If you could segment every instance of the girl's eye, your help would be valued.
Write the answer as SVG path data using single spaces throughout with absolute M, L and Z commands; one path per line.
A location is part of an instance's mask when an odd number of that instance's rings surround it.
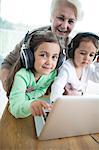
M 45 58 L 46 56 L 46 54 L 40 54 L 40 56 Z
M 86 55 L 86 53 L 82 52 L 79 53 L 82 55 Z
M 58 59 L 58 56 L 54 56 L 51 58 L 55 61 L 59 60 Z
M 90 57 L 94 57 L 96 55 L 94 54 L 90 54 Z
M 88 55 L 86 53 L 82 52 L 79 54 L 84 55 Z M 95 54 L 91 54 L 88 56 L 93 57 L 95 56 Z

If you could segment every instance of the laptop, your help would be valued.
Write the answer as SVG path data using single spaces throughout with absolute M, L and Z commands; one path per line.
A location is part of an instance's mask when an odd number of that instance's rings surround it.
M 59 138 L 75 136 L 84 135 L 88 134 L 99 133 L 99 95 L 87 95 L 83 96 L 63 96 L 59 98 L 54 102 L 53 107 L 51 111 L 48 115 L 47 119 L 45 120 L 43 116 L 36 116 L 34 117 L 36 132 L 38 139 L 43 140 L 55 139 Z

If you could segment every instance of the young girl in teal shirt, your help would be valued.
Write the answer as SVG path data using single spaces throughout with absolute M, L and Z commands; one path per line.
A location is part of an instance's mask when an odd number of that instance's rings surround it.
M 57 37 L 51 32 L 50 31 L 46 32 L 46 33 L 42 31 L 42 32 L 32 35 L 31 33 L 27 33 L 24 40 L 24 44 L 22 46 L 19 60 L 17 62 L 14 67 L 12 72 L 11 72 L 7 81 L 7 91 L 9 98 L 9 110 L 14 117 L 17 118 L 22 118 L 27 117 L 32 114 L 33 116 L 38 115 L 44 115 L 43 108 L 48 109 L 50 109 L 52 106 L 45 101 L 41 100 L 40 101 L 40 97 L 44 95 L 54 79 L 57 73 L 55 68 L 57 67 L 57 64 L 60 52 L 60 46 Z

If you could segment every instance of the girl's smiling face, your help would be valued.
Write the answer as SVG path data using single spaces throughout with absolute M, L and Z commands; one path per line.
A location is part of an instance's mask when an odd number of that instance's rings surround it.
M 75 51 L 74 56 L 74 64 L 76 68 L 80 68 L 85 67 L 91 63 L 92 63 L 93 60 L 95 56 L 97 50 L 94 44 L 90 41 L 82 41 L 79 46 Z
M 34 64 L 35 74 L 34 72 L 35 76 L 36 77 L 38 78 L 42 75 L 46 75 L 48 74 L 56 68 L 57 63 L 59 56 L 60 51 L 60 47 L 57 43 L 51 42 L 43 42 L 43 43 L 39 45 L 39 46 L 36 50 L 34 54 L 35 60 Z

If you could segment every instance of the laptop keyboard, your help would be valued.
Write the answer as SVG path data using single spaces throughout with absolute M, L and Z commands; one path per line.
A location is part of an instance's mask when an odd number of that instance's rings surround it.
M 49 113 L 48 111 L 44 113 L 46 114 L 45 115 L 43 115 L 44 119 L 45 123 Z

